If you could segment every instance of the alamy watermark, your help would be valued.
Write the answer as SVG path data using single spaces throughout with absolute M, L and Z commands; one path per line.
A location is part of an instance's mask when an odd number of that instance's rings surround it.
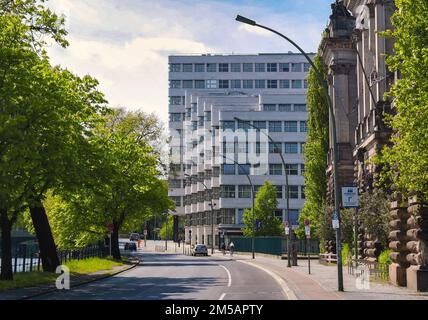
M 355 284 L 356 282 L 356 288 L 359 290 L 369 290 L 370 288 L 370 270 L 368 265 L 364 263 L 358 263 L 356 269 L 355 276 L 356 274 Z
M 56 288 L 59 290 L 69 290 L 70 288 L 70 271 L 68 267 L 64 265 L 61 265 L 56 268 L 56 273 L 61 275 L 56 279 Z

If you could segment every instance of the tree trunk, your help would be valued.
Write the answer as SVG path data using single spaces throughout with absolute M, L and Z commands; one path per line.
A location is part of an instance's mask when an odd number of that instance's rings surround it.
M 30 212 L 32 220 L 38 241 L 40 253 L 43 269 L 46 272 L 55 272 L 60 263 L 57 253 L 56 247 L 49 223 L 44 206 L 43 205 L 40 200 L 34 200 L 32 205 L 30 207 Z
M 0 211 L 1 243 L 1 269 L 0 280 L 13 280 L 12 260 L 11 235 L 12 223 L 8 218 L 6 210 L 2 209 Z
M 114 225 L 113 232 L 111 235 L 112 255 L 113 259 L 117 260 L 121 260 L 121 255 L 119 247 L 119 227 L 118 223 L 114 222 L 113 225 Z

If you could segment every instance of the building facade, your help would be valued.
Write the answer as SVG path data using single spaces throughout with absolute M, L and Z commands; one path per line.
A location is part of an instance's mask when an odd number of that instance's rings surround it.
M 220 245 L 220 237 L 241 233 L 243 211 L 252 207 L 251 184 L 257 189 L 268 179 L 277 186 L 279 207 L 274 215 L 284 220 L 290 215 L 291 224 L 297 224 L 298 215 L 304 203 L 303 171 L 304 167 L 303 154 L 307 124 L 306 95 L 306 77 L 309 67 L 302 54 L 283 54 L 232 55 L 170 56 L 169 61 L 169 110 L 170 118 L 169 127 L 172 139 L 170 143 L 170 182 L 169 194 L 176 203 L 176 215 L 185 219 L 185 241 L 192 244 L 200 243 Z M 286 212 L 285 169 L 289 176 L 289 208 Z M 287 168 L 283 167 L 279 152 L 283 154 Z M 268 142 L 267 134 L 276 142 Z

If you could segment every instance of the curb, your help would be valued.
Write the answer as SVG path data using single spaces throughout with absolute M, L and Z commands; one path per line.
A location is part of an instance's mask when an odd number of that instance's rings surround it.
M 135 263 L 128 268 L 119 271 L 114 273 L 108 273 L 97 278 L 81 282 L 74 285 L 70 286 L 70 290 L 80 286 L 92 283 L 101 280 L 115 276 L 122 273 L 130 270 L 134 268 L 140 264 L 140 260 L 136 263 Z M 28 296 L 22 297 L 15 300 L 27 300 L 44 295 L 59 291 L 62 291 L 55 288 L 54 288 Z
M 246 264 L 247 264 L 260 269 L 269 274 L 281 287 L 285 296 L 290 300 L 298 300 L 298 299 L 294 292 L 291 290 L 283 279 L 275 273 L 263 267 L 251 262 L 244 260 L 235 260 Z

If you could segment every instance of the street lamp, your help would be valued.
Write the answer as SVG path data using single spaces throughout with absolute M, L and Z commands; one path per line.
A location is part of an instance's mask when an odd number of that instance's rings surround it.
M 283 157 L 282 152 L 279 153 L 285 171 L 286 193 L 286 209 L 288 226 L 290 227 L 291 226 L 290 222 L 289 207 L 289 191 L 288 176 L 287 167 L 285 161 Z M 287 236 L 287 265 L 288 267 L 292 267 L 291 260 L 291 235 L 290 232 Z M 246 124 L 260 132 L 264 134 L 274 146 L 275 148 L 276 142 L 267 133 L 261 130 L 257 127 L 248 122 L 246 122 Z M 244 122 L 244 121 L 236 117 L 234 117 L 235 120 L 239 122 Z
M 322 85 L 324 94 L 328 104 L 332 125 L 332 134 L 333 168 L 334 190 L 335 198 L 334 196 L 335 209 L 334 220 L 338 220 L 339 223 L 336 229 L 336 241 L 337 261 L 338 283 L 338 290 L 343 292 L 343 275 L 341 253 L 340 217 L 340 213 L 339 209 L 340 203 L 339 197 L 338 176 L 337 166 L 338 162 L 337 141 L 335 117 L 332 102 L 328 92 L 328 88 L 326 80 L 322 76 L 319 70 L 317 69 L 312 60 L 297 44 L 286 36 L 277 31 L 265 26 L 256 23 L 255 21 L 239 15 L 236 16 L 236 21 L 261 28 L 267 30 L 276 34 L 290 43 L 300 52 L 302 53 L 316 74 L 319 82 Z
M 246 176 L 248 180 L 251 187 L 252 208 L 252 219 L 253 223 L 252 224 L 252 259 L 255 259 L 255 226 L 254 205 L 255 199 L 254 195 L 255 195 L 254 187 L 251 181 L 250 177 L 243 168 L 238 162 L 225 156 L 226 155 L 221 155 L 224 159 L 229 160 L 233 162 L 237 165 Z M 254 165 L 254 167 L 256 167 L 260 165 L 259 163 Z

